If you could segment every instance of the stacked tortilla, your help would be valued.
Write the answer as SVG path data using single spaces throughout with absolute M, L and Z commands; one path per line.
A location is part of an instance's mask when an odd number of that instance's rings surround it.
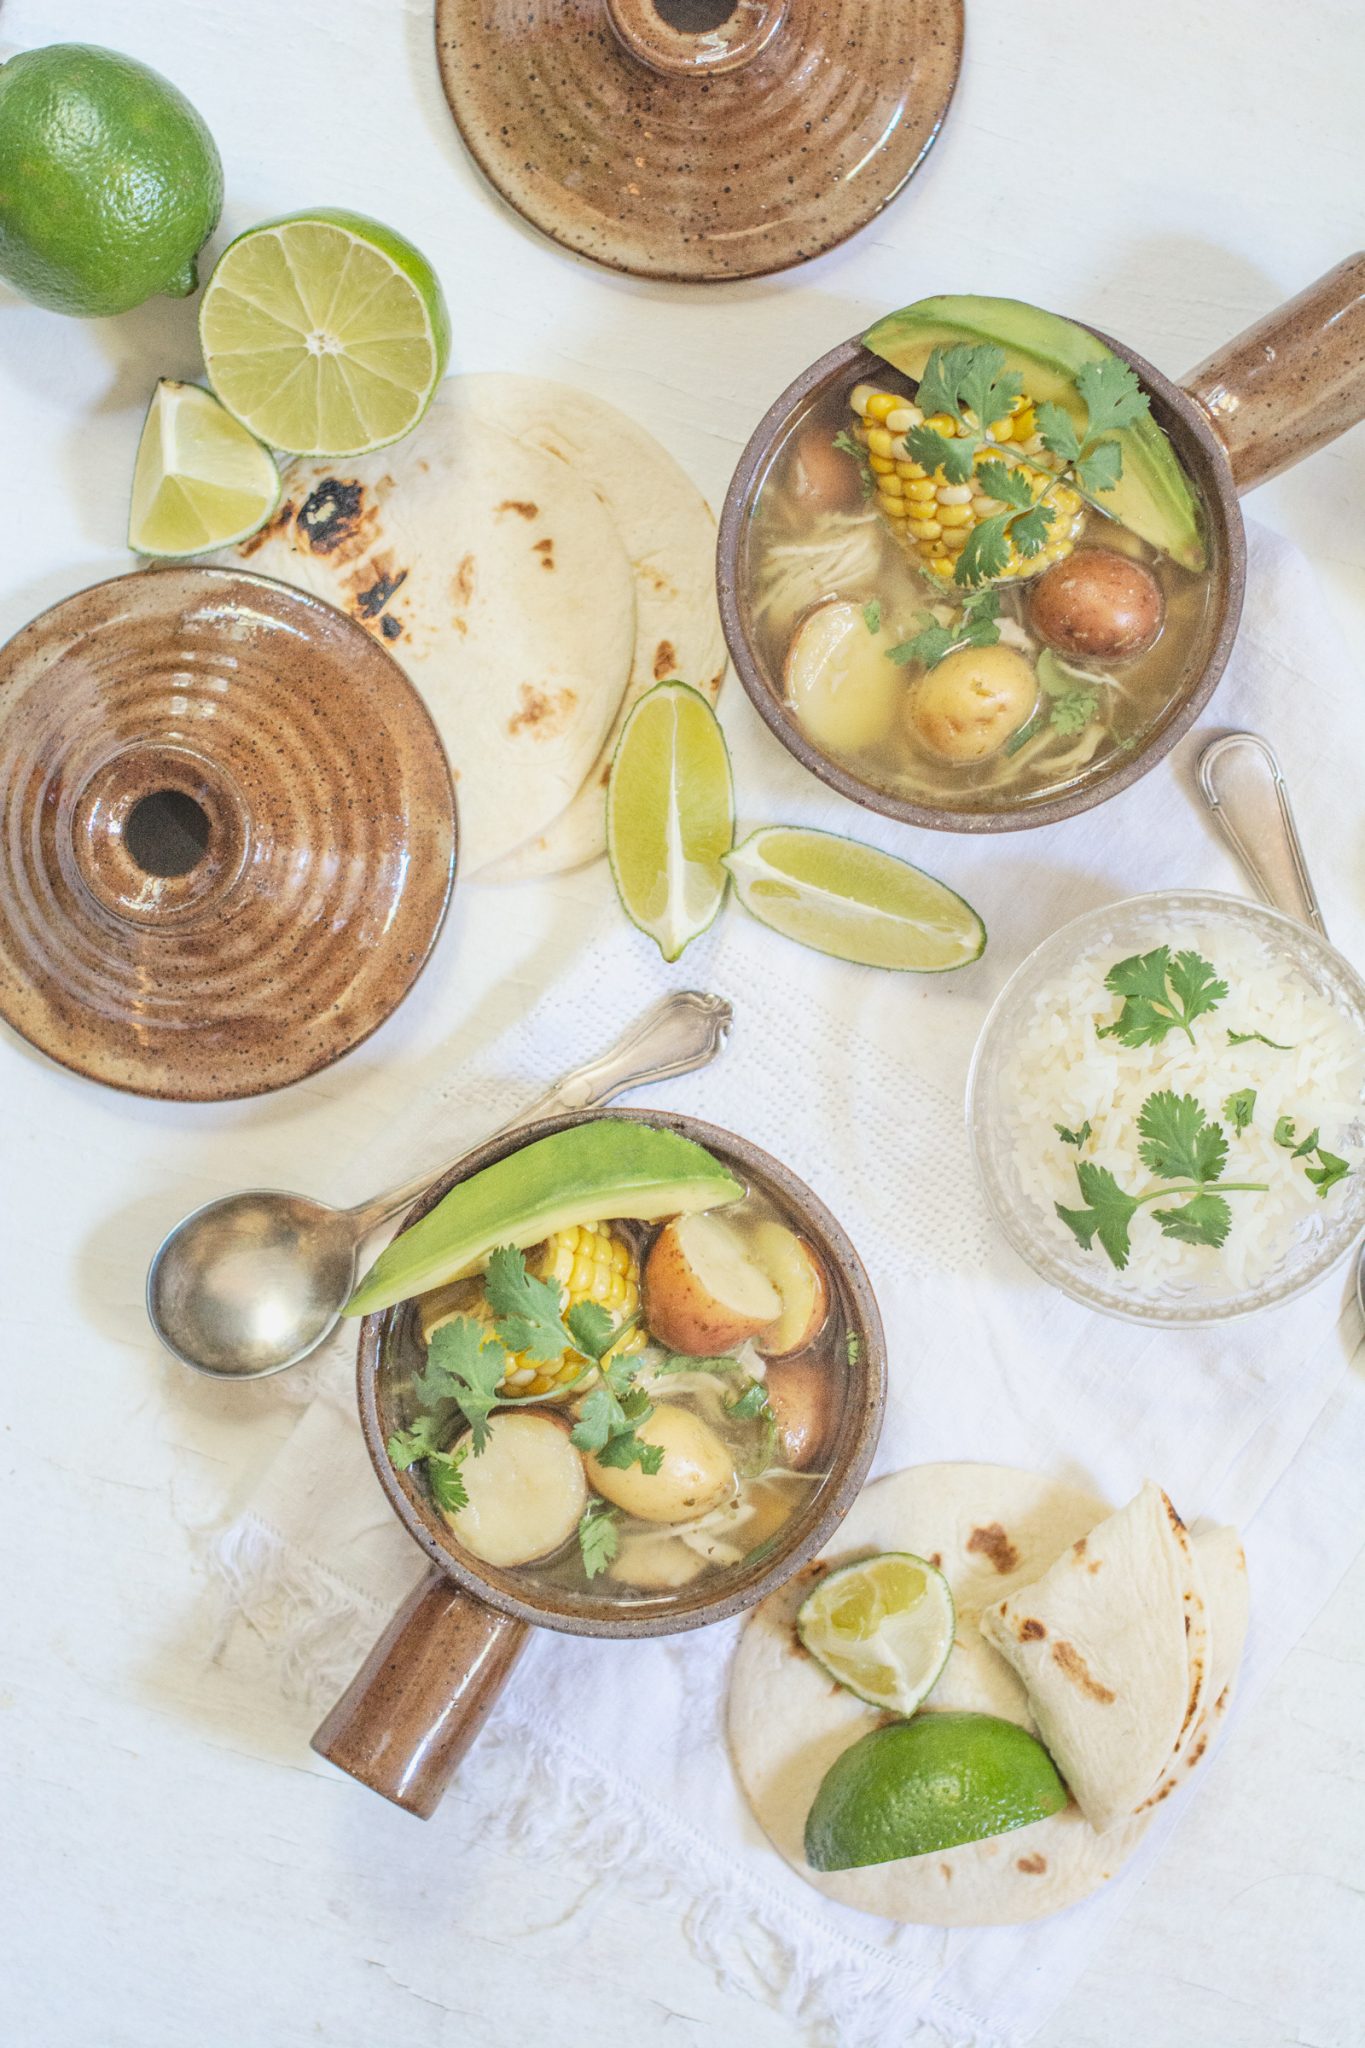
M 657 681 L 680 676 L 715 700 L 726 661 L 714 594 L 714 522 L 703 499 L 661 446 L 614 408 L 570 387 L 515 375 L 448 379 L 418 429 L 396 445 L 350 461 L 299 459 L 288 468 L 276 519 L 226 558 L 312 592 L 359 619 L 400 661 L 433 713 L 456 780 L 462 873 L 497 882 L 557 873 L 590 861 L 605 848 L 605 777 L 630 706 Z
M 839 1561 L 881 1550 L 913 1551 L 944 1571 L 958 1611 L 954 1644 L 943 1673 L 921 1711 L 966 1710 L 1013 1720 L 1043 1741 L 1073 1796 L 1065 1811 L 1027 1827 L 938 1853 L 830 1874 L 811 1871 L 803 1854 L 805 1820 L 823 1777 L 837 1756 L 877 1724 L 880 1716 L 831 1680 L 798 1644 L 794 1617 L 824 1563 L 813 1566 L 754 1610 L 737 1650 L 729 1706 L 730 1740 L 740 1780 L 756 1816 L 780 1852 L 805 1879 L 840 1902 L 897 1920 L 944 1925 L 1006 1924 L 1040 1917 L 1084 1897 L 1113 1875 L 1136 1847 L 1156 1808 L 1206 1754 L 1240 1663 L 1247 1625 L 1246 1572 L 1236 1532 L 1222 1527 L 1187 1532 L 1163 1492 L 1151 1484 L 1117 1514 L 1079 1488 L 1004 1466 L 947 1464 L 913 1468 L 868 1487 L 840 1531 Z

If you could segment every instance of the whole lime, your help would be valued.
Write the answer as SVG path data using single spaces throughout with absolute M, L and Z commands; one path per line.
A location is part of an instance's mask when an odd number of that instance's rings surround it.
M 159 293 L 185 297 L 197 287 L 195 256 L 218 222 L 223 193 L 222 164 L 206 124 L 185 97 L 156 71 L 119 53 L 83 44 L 56 44 L 15 56 L 0 68 L 0 273 L 28 298 L 55 311 L 86 317 L 117 314 Z
M 835 1759 L 820 1786 L 806 1822 L 806 1859 L 817 1872 L 840 1871 L 939 1851 L 1026 1826 L 1064 1809 L 1069 1796 L 1046 1750 L 1025 1730 L 1010 1722 L 977 1713 L 947 1711 L 922 1714 L 872 1730 Z

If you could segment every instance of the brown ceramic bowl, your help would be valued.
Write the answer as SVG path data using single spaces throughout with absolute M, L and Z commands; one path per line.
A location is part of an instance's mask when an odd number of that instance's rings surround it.
M 1235 639 L 1244 590 L 1247 545 L 1237 497 L 1365 418 L 1365 256 L 1357 254 L 1208 358 L 1180 386 L 1113 337 L 1092 330 L 1132 366 L 1151 398 L 1153 415 L 1170 437 L 1203 503 L 1215 599 L 1202 628 L 1203 644 L 1187 687 L 1139 746 L 1059 789 L 1013 805 L 940 807 L 903 798 L 865 779 L 815 745 L 784 700 L 781 677 L 768 666 L 753 629 L 746 551 L 752 515 L 773 462 L 818 399 L 886 375 L 887 366 L 855 337 L 830 351 L 787 388 L 760 421 L 739 462 L 726 497 L 718 535 L 718 590 L 724 634 L 743 686 L 766 724 L 803 766 L 853 801 L 907 823 L 939 831 L 997 833 L 1051 824 L 1105 802 L 1149 772 L 1192 724 L 1215 691 Z
M 755 1562 L 671 1593 L 621 1600 L 532 1582 L 522 1573 L 485 1565 L 462 1550 L 413 1471 L 398 1472 L 387 1455 L 386 1440 L 404 1421 L 397 1392 L 422 1355 L 412 1302 L 366 1317 L 359 1336 L 358 1397 L 366 1445 L 391 1506 L 434 1565 L 314 1738 L 314 1748 L 387 1798 L 425 1817 L 433 1811 L 534 1625 L 585 1635 L 631 1638 L 681 1632 L 724 1619 L 754 1604 L 787 1579 L 826 1543 L 859 1492 L 875 1450 L 884 1405 L 886 1376 L 884 1336 L 875 1297 L 857 1252 L 836 1219 L 798 1178 L 748 1141 L 689 1117 L 641 1111 L 598 1111 L 554 1117 L 489 1141 L 433 1186 L 404 1224 L 419 1220 L 456 1184 L 527 1144 L 578 1123 L 607 1116 L 672 1130 L 708 1148 L 746 1184 L 759 1189 L 819 1253 L 845 1328 L 859 1339 L 850 1362 L 849 1388 L 826 1477 L 784 1527 L 773 1551 Z

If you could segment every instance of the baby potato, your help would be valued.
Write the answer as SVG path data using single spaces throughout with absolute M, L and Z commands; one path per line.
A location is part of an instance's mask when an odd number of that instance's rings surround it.
M 769 1364 L 765 1380 L 768 1403 L 775 1422 L 782 1461 L 796 1471 L 803 1471 L 821 1461 L 833 1437 L 836 1418 L 835 1383 L 828 1366 L 815 1358 L 776 1359 Z
M 1030 662 L 1016 650 L 1002 643 L 980 648 L 963 648 L 949 655 L 913 685 L 907 702 L 906 719 L 913 739 L 936 758 L 961 765 L 979 762 L 994 753 L 1030 718 L 1037 700 L 1037 681 Z
M 724 1353 L 774 1322 L 782 1311 L 782 1299 L 776 1287 L 754 1261 L 742 1239 L 721 1216 L 708 1211 L 682 1217 L 662 1228 L 647 1253 L 642 1274 L 644 1318 L 648 1333 L 674 1351 L 695 1357 Z
M 1161 630 L 1164 618 L 1164 597 L 1157 579 L 1146 565 L 1109 548 L 1083 547 L 1049 567 L 1030 588 L 1028 618 L 1035 635 L 1060 654 L 1116 661 L 1130 659 L 1152 647 Z
M 899 668 L 887 658 L 897 636 L 879 623 L 875 632 L 869 630 L 863 606 L 842 600 L 828 600 L 807 613 L 791 639 L 784 665 L 784 696 L 815 745 L 832 754 L 873 747 L 892 731 L 904 685 Z
M 862 481 L 858 463 L 848 452 L 835 447 L 833 437 L 824 423 L 804 429 L 797 443 L 792 474 L 796 496 L 805 503 L 827 509 L 854 509 L 862 500 Z
M 443 1510 L 444 1518 L 461 1544 L 480 1560 L 500 1568 L 522 1565 L 550 1555 L 571 1538 L 588 1502 L 583 1458 L 570 1441 L 569 1427 L 557 1418 L 531 1409 L 499 1412 L 490 1418 L 488 1439 L 481 1454 L 467 1453 L 460 1468 L 469 1504 L 456 1511 Z M 459 1442 L 471 1446 L 468 1432 Z
M 637 1426 L 637 1436 L 646 1444 L 662 1445 L 664 1454 L 659 1470 L 651 1475 L 636 1464 L 620 1468 L 601 1465 L 591 1453 L 584 1460 L 589 1481 L 604 1498 L 631 1516 L 650 1522 L 677 1523 L 699 1518 L 716 1506 L 734 1489 L 735 1473 L 730 1453 L 716 1432 L 689 1409 L 661 1403 L 647 1420 Z
M 754 1229 L 753 1242 L 754 1255 L 777 1289 L 782 1301 L 782 1312 L 773 1323 L 757 1334 L 758 1349 L 767 1357 L 778 1358 L 804 1349 L 814 1340 L 825 1320 L 828 1308 L 828 1288 L 824 1270 L 808 1244 L 785 1225 L 773 1219 L 765 1219 Z

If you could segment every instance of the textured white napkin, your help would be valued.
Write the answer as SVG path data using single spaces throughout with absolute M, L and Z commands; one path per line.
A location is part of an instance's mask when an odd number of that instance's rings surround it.
M 981 909 L 991 937 L 982 963 L 942 980 L 885 975 L 828 962 L 773 937 L 732 905 L 677 969 L 667 969 L 618 914 L 601 867 L 552 886 L 588 938 L 513 1030 L 390 1138 L 394 1177 L 431 1153 L 435 1130 L 457 1149 L 512 1113 L 667 987 L 690 983 L 730 996 L 738 1013 L 734 1041 L 719 1065 L 649 1096 L 740 1131 L 788 1162 L 828 1202 L 857 1242 L 878 1294 L 889 1340 L 892 1385 L 875 1473 L 933 1459 L 986 1459 L 1057 1473 L 1120 1503 L 1151 1474 L 1186 1514 L 1237 1522 L 1247 1542 L 1254 1612 L 1241 1698 L 1266 1680 L 1325 1600 L 1365 1536 L 1365 1405 L 1346 1370 L 1360 1334 L 1339 1275 L 1304 1301 L 1212 1334 L 1163 1334 L 1093 1316 L 1049 1290 L 999 1240 L 975 1187 L 961 1110 L 971 1045 L 992 995 L 1032 945 L 1075 913 L 1123 895 L 1174 885 L 1245 886 L 1193 797 L 1193 757 L 1211 731 L 1245 726 L 1268 736 L 1286 768 L 1331 935 L 1349 955 L 1365 953 L 1365 920 L 1356 875 L 1332 868 L 1342 820 L 1357 815 L 1365 700 L 1306 563 L 1282 540 L 1254 530 L 1245 621 L 1210 720 L 1134 790 L 1087 816 L 1048 830 L 977 842 L 909 833 L 832 798 L 790 766 L 731 685 L 727 710 L 744 821 L 805 820 L 876 840 L 941 874 Z M 735 1623 L 684 1636 L 623 1644 L 538 1634 L 460 1779 L 463 1827 L 472 1798 L 488 1831 L 632 1889 L 673 1897 L 695 1947 L 723 1977 L 853 2048 L 910 2037 L 988 2048 L 1027 2042 L 1065 1992 L 1179 1820 L 1180 1801 L 1156 1823 L 1134 1863 L 1101 1896 L 1027 1929 L 900 1929 L 828 1904 L 785 1869 L 751 1822 L 725 1762 L 722 1703 Z M 389 1512 L 362 1447 L 351 1401 L 353 1334 L 344 1334 L 308 1377 L 313 1399 L 242 1517 L 221 1537 L 215 1558 L 236 1609 L 279 1648 L 281 1686 L 328 1705 L 424 1563 Z M 516 897 L 507 894 L 508 965 L 515 960 Z M 478 972 L 491 984 L 505 964 L 484 954 Z

